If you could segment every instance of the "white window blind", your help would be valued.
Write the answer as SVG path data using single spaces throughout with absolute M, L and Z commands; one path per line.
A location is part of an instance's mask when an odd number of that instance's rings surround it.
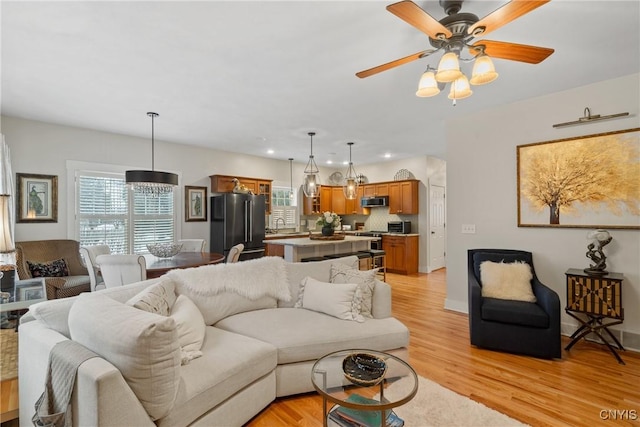
M 77 221 L 79 241 L 81 246 L 108 245 L 113 253 L 129 253 L 128 227 L 129 223 L 128 212 L 128 193 L 124 177 L 104 174 L 98 174 L 88 175 L 80 174 L 77 181 Z
M 290 199 L 290 189 L 283 187 L 272 187 L 272 203 L 270 219 L 270 228 L 294 228 L 298 226 L 297 196 L 294 191 L 294 197 Z M 284 226 L 278 218 L 282 218 L 285 222 Z M 278 227 L 276 227 L 276 221 L 278 221 Z
M 157 197 L 147 196 L 132 191 L 126 185 L 124 175 L 90 172 L 78 172 L 76 205 L 78 234 L 81 246 L 104 244 L 108 245 L 113 253 L 148 253 L 146 245 L 153 242 L 167 242 L 174 241 L 175 233 L 175 223 L 174 196 L 171 192 Z

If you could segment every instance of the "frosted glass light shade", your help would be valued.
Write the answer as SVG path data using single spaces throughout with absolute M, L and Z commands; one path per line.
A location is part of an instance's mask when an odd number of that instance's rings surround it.
M 303 190 L 304 194 L 308 197 L 318 197 L 320 194 L 320 177 L 318 173 L 305 173 L 304 177 L 303 186 Z
M 353 200 L 357 198 L 357 189 L 358 185 L 354 175 L 354 177 L 346 178 L 345 178 L 343 186 L 343 191 L 345 198 L 349 200 Z
M 435 80 L 439 82 L 452 82 L 461 76 L 462 74 L 459 67 L 459 63 L 458 56 L 453 52 L 449 52 L 442 56 L 439 63 L 437 72 L 435 76 Z
M 464 74 L 454 81 L 451 85 L 450 94 L 449 92 L 448 98 L 454 100 L 463 99 L 469 97 L 473 93 L 470 88 L 469 82 L 466 76 Z
M 420 80 L 416 96 L 421 97 L 429 97 L 434 96 L 440 93 L 440 89 L 438 87 L 438 82 L 436 81 L 434 72 L 430 70 L 423 72 L 423 74 Z
M 469 82 L 474 85 L 480 85 L 489 83 L 493 81 L 498 77 L 498 73 L 495 71 L 495 67 L 490 57 L 484 54 L 482 54 L 476 57 L 472 72 L 472 76 Z

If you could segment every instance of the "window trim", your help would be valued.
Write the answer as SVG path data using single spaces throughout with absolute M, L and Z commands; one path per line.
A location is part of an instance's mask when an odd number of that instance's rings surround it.
M 66 206 L 67 228 L 67 238 L 79 241 L 77 222 L 77 216 L 78 216 L 76 200 L 77 196 L 76 191 L 76 177 L 78 172 L 94 172 L 97 174 L 120 174 L 124 175 L 127 170 L 140 169 L 140 167 L 135 166 L 119 165 L 68 160 L 66 162 L 66 189 L 67 201 Z M 175 223 L 174 235 L 175 241 L 182 238 L 182 229 L 183 207 L 181 201 L 183 198 L 182 173 L 175 171 L 167 171 L 177 174 L 179 185 L 173 190 L 174 204 L 174 225 Z M 133 248 L 132 241 L 131 248 Z

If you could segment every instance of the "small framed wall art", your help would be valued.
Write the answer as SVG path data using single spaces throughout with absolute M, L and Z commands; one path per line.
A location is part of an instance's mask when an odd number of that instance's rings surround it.
M 54 175 L 47 175 L 16 173 L 17 183 L 16 182 L 17 191 L 17 203 L 16 207 L 17 213 L 17 222 L 22 223 L 35 223 L 58 222 L 58 177 Z
M 191 186 L 185 186 L 185 221 L 188 222 L 207 221 L 207 187 Z

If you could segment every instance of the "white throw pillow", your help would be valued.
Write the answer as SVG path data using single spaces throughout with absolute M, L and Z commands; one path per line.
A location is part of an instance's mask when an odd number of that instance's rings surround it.
M 358 284 L 362 297 L 361 314 L 365 317 L 372 318 L 372 301 L 377 269 L 368 270 L 362 271 L 358 269 L 350 267 L 344 264 L 334 263 L 331 267 L 331 283 L 353 283 Z
M 202 315 L 193 301 L 184 295 L 179 295 L 176 300 L 172 308 L 170 316 L 175 320 L 182 357 L 182 365 L 189 363 L 193 359 L 202 356 L 201 348 L 203 344 L 205 333 L 205 323 Z
M 530 266 L 526 262 L 503 263 L 498 263 L 490 261 L 485 261 L 480 264 L 480 269 L 482 288 L 482 296 L 492 298 L 530 302 L 536 302 L 536 298 L 532 291 L 531 282 L 533 278 Z
M 167 415 L 173 406 L 178 391 L 180 380 L 180 351 L 175 320 L 170 317 L 166 317 L 140 310 L 112 299 L 99 292 L 81 294 L 74 303 L 69 314 L 69 326 L 72 339 L 96 353 L 114 365 L 120 372 L 151 418 L 157 420 Z
M 357 284 L 335 284 L 318 281 L 310 277 L 307 277 L 302 280 L 300 288 L 299 299 L 295 306 L 297 308 L 302 308 L 323 313 L 344 320 L 354 320 L 362 323 L 364 319 L 360 313 L 361 307 L 361 295 Z
M 158 283 L 148 287 L 127 301 L 126 304 L 147 312 L 159 314 L 167 317 L 171 311 L 171 309 L 176 300 L 175 287 L 173 281 L 166 279 Z

